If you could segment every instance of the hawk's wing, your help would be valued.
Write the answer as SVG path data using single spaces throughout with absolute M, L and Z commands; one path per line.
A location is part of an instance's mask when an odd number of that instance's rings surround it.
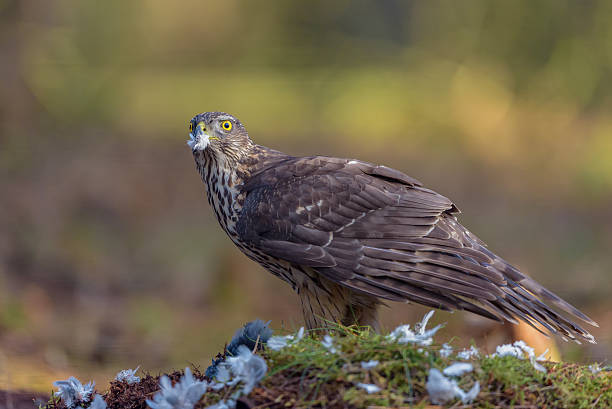
M 305 157 L 285 160 L 251 177 L 244 187 L 247 194 L 237 228 L 242 240 L 261 252 L 297 265 L 311 267 L 329 279 L 358 291 L 395 301 L 411 300 L 425 305 L 448 310 L 463 309 L 498 320 L 516 321 L 512 317 L 518 317 L 533 325 L 574 338 L 579 337 L 592 341 L 592 336 L 577 324 L 563 317 L 541 301 L 545 300 L 573 315 L 595 325 L 592 320 L 488 250 L 480 240 L 456 221 L 458 210 L 449 199 L 423 187 L 420 182 L 396 170 L 359 161 L 324 157 Z

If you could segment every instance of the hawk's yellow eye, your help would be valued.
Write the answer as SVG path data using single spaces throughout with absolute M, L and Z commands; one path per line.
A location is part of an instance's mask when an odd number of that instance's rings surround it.
M 231 122 L 232 121 L 226 120 L 221 122 L 221 126 L 225 131 L 229 131 L 231 130 L 233 126 Z
M 192 132 L 193 132 L 193 123 L 190 122 L 189 125 L 189 131 Z

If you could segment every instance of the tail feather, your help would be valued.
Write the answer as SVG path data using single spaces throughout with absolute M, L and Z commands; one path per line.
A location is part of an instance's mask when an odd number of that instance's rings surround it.
M 493 266 L 504 273 L 507 277 L 532 293 L 548 301 L 557 307 L 571 315 L 584 321 L 598 328 L 598 325 L 595 321 L 567 302 L 531 278 L 522 273 L 505 260 L 491 252 L 487 248 L 487 252 L 494 257 L 494 261 Z
M 594 337 L 578 324 L 553 310 L 549 304 L 593 326 L 598 327 L 597 323 L 592 319 L 572 305 L 544 287 L 536 281 L 525 275 L 505 260 L 489 250 L 477 237 L 470 233 L 465 228 L 464 237 L 468 238 L 473 248 L 485 254 L 491 259 L 490 266 L 502 273 L 507 284 L 501 287 L 505 295 L 490 303 L 496 307 L 520 318 L 539 331 L 543 332 L 539 325 L 552 333 L 558 333 L 577 342 L 579 338 L 595 344 Z

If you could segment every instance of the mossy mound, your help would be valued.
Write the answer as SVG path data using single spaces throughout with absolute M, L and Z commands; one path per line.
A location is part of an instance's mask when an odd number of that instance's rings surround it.
M 546 408 L 612 408 L 612 372 L 578 364 L 541 362 L 546 371 L 537 371 L 529 360 L 510 356 L 496 357 L 481 354 L 467 359 L 459 359 L 455 353 L 443 354 L 441 345 L 420 345 L 412 343 L 399 343 L 386 336 L 356 327 L 339 327 L 332 331 L 333 348 L 321 342 L 321 337 L 308 335 L 278 350 L 272 350 L 256 343 L 257 353 L 265 359 L 268 369 L 266 376 L 249 394 L 236 400 L 236 408 L 306 408 L 427 407 L 432 404 L 426 385 L 430 368 L 442 370 L 455 362 L 470 362 L 474 370 L 454 379 L 462 390 L 470 389 L 477 381 L 480 385 L 480 391 L 472 403 L 464 404 L 456 400 L 447 402 L 448 406 L 467 408 L 529 407 Z M 112 381 L 108 392 L 103 395 L 109 408 L 143 409 L 147 407 L 145 400 L 152 399 L 159 389 L 159 376 L 144 375 L 138 383 Z M 231 399 L 241 387 L 239 383 L 232 386 L 226 386 L 216 391 L 209 389 L 194 407 L 203 408 Z M 193 370 L 195 379 L 211 381 L 197 367 Z M 178 381 L 183 372 L 177 371 L 168 375 L 173 382 Z M 370 393 L 361 384 L 375 385 L 381 390 Z M 45 408 L 62 408 L 62 403 L 56 399 Z M 376 365 L 363 364 L 369 361 L 379 361 Z

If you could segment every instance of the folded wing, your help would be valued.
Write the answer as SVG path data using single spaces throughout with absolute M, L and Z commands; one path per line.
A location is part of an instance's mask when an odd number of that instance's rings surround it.
M 238 225 L 238 232 L 241 238 L 259 251 L 294 264 L 311 267 L 327 278 L 358 291 L 393 301 L 411 301 L 446 310 L 467 310 L 496 320 L 515 322 L 515 318 L 522 319 L 539 330 L 557 333 L 575 340 L 582 339 L 593 342 L 593 337 L 578 324 L 556 312 L 544 302 L 549 302 L 564 311 L 593 325 L 595 322 L 487 249 L 483 243 L 456 220 L 458 210 L 449 199 L 423 187 L 418 181 L 396 170 L 359 161 L 324 157 L 309 157 L 287 160 L 251 177 L 245 188 L 248 192 Z

